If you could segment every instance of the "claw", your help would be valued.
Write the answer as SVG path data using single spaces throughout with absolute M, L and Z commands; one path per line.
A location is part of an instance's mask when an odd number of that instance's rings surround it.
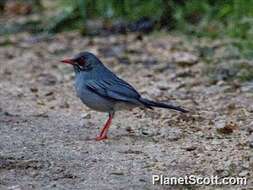
M 108 138 L 107 136 L 98 136 L 97 138 L 96 136 L 96 141 L 99 141 L 104 140 Z

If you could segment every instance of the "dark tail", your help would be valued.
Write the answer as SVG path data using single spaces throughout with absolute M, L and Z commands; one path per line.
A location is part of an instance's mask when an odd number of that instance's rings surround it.
M 141 98 L 138 100 L 147 107 L 150 108 L 154 107 L 158 107 L 163 108 L 176 110 L 184 113 L 190 112 L 182 108 L 176 106 L 170 105 L 163 103 L 159 102 L 155 102 L 147 99 Z

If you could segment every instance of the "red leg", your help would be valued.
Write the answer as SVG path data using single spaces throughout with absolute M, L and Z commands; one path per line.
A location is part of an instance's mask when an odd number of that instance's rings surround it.
M 99 136 L 97 137 L 96 138 L 97 142 L 98 141 L 102 140 L 107 139 L 107 134 L 110 126 L 112 122 L 113 115 L 109 114 L 109 117 L 107 121 L 101 131 Z

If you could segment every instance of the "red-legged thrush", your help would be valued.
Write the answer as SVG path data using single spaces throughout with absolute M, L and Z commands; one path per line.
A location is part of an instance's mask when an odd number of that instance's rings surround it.
M 102 129 L 100 134 L 95 140 L 102 140 L 107 138 L 107 134 L 113 118 L 114 114 L 117 110 L 126 109 L 130 109 L 136 107 L 140 107 L 152 109 L 154 107 L 164 108 L 171 109 L 186 113 L 187 111 L 185 109 L 171 105 L 150 100 L 141 97 L 141 95 L 129 84 L 115 75 L 115 74 L 106 67 L 104 65 L 96 56 L 91 53 L 87 52 L 82 52 L 71 59 L 66 59 L 61 61 L 61 62 L 73 65 L 75 73 L 75 87 L 77 95 L 86 106 L 97 111 L 105 112 L 109 113 L 109 118 Z

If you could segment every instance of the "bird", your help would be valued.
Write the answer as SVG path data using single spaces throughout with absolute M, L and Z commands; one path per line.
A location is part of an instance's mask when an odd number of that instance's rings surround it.
M 104 140 L 108 138 L 107 134 L 113 118 L 116 111 L 123 110 L 131 110 L 136 107 L 140 107 L 144 108 L 153 109 L 153 107 L 170 109 L 185 113 L 189 111 L 180 107 L 151 100 L 142 97 L 138 91 L 130 84 L 119 77 L 110 70 L 93 54 L 89 52 L 85 51 L 79 53 L 72 58 L 64 59 L 59 62 L 72 65 L 75 73 L 75 79 L 74 84 L 77 95 L 86 106 L 90 108 L 99 112 L 107 112 L 109 116 L 100 133 L 95 140 L 99 141 Z

